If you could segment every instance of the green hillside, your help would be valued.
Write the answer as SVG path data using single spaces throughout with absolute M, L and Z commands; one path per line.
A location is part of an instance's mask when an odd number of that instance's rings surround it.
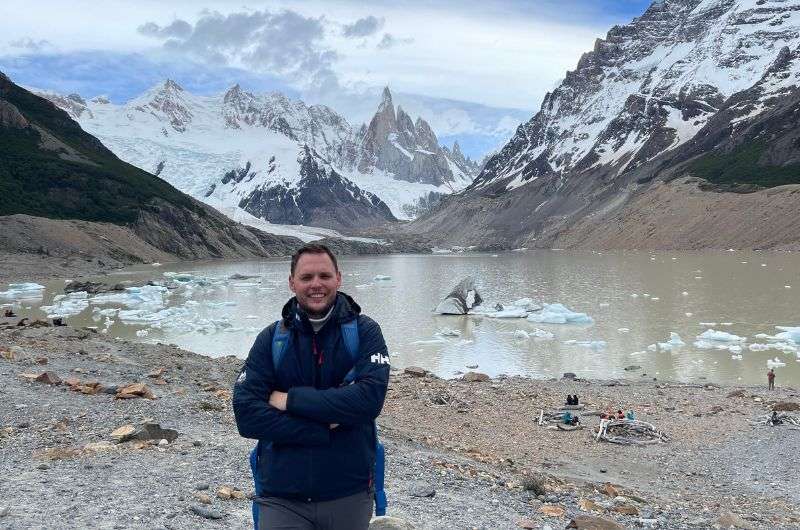
M 0 124 L 0 215 L 23 214 L 52 218 L 104 221 L 119 224 L 132 223 L 153 198 L 160 198 L 180 207 L 185 207 L 203 213 L 188 197 L 164 181 L 119 159 L 92 136 L 86 133 L 67 114 L 46 100 L 19 87 L 0 73 L 0 98 L 14 106 L 30 123 L 30 127 L 20 128 Z

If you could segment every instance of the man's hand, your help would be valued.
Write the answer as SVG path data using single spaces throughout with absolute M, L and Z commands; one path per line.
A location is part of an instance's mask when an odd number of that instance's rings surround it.
M 270 394 L 269 401 L 269 405 L 281 411 L 285 411 L 286 407 L 288 394 L 284 392 L 274 391 Z

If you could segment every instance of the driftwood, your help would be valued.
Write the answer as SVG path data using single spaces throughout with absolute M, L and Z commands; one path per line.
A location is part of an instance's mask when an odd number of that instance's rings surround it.
M 604 440 L 613 443 L 628 445 L 647 445 L 657 443 L 661 443 L 667 441 L 668 437 L 665 433 L 658 431 L 654 425 L 647 422 L 636 420 L 601 420 L 597 433 L 596 440 Z
M 776 417 L 781 423 L 776 425 L 787 424 L 796 426 L 800 426 L 800 416 L 790 414 L 783 412 L 784 413 L 778 412 Z M 749 422 L 753 425 L 759 426 L 766 425 L 772 425 L 772 414 L 768 414 L 764 415 L 761 415 Z

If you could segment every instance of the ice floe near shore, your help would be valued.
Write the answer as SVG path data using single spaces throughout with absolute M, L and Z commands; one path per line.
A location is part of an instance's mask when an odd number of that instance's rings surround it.
M 32 300 L 42 298 L 45 287 L 39 284 L 30 282 L 23 283 L 9 283 L 9 289 L 5 291 L 0 291 L 0 298 L 12 300 Z

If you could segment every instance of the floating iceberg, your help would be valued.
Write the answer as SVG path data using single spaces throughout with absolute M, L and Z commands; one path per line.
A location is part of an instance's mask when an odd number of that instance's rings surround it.
M 374 275 L 373 281 L 387 281 L 391 280 L 391 277 L 390 276 L 382 275 L 376 275 L 375 277 Z
M 544 304 L 543 309 L 539 312 L 533 313 L 527 316 L 527 320 L 531 322 L 541 323 L 564 324 L 591 324 L 594 322 L 592 318 L 585 314 L 572 311 L 560 303 Z
M 47 318 L 55 318 L 73 316 L 79 314 L 89 307 L 88 293 L 83 291 L 69 293 L 68 295 L 57 295 L 53 300 L 54 304 L 47 306 L 41 306 L 41 309 L 47 313 Z
M 787 365 L 777 357 L 773 359 L 767 359 L 766 363 L 768 367 L 772 368 L 775 367 L 783 367 Z
M 648 351 L 672 351 L 672 350 L 680 347 L 685 346 L 685 343 L 678 334 L 674 332 L 670 332 L 670 339 L 666 342 L 660 342 L 652 344 L 647 347 Z
M 742 342 L 746 341 L 746 338 L 742 337 L 729 333 L 721 331 L 717 331 L 713 329 L 709 329 L 696 337 L 700 340 L 719 342 Z
M 20 300 L 37 299 L 42 297 L 45 287 L 36 283 L 10 283 L 8 291 L 0 291 L 0 298 Z
M 482 298 L 476 289 L 473 277 L 466 277 L 461 280 L 439 304 L 434 311 L 439 314 L 460 315 L 467 314 L 473 307 L 478 306 L 483 302 Z

